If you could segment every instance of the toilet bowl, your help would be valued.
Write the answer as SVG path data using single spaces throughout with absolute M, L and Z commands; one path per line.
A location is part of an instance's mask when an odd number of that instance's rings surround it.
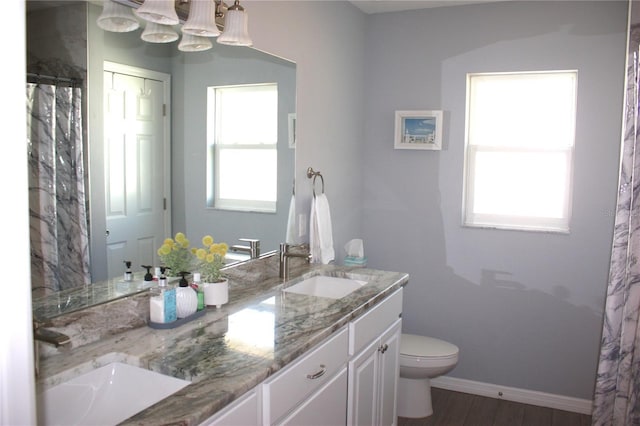
M 401 417 L 414 418 L 420 418 L 429 416 L 433 414 L 430 379 L 440 376 L 452 370 L 458 362 L 459 348 L 455 345 L 439 339 L 411 334 L 402 334 L 400 346 L 400 375 L 398 387 L 397 408 L 397 415 Z

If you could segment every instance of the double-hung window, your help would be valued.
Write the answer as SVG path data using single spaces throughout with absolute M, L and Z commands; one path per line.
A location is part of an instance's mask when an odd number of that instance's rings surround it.
M 569 232 L 571 204 L 573 153 L 575 134 L 577 87 L 577 71 L 554 71 L 487 74 L 468 74 L 467 79 L 467 117 L 463 224 L 469 226 L 557 232 Z
M 208 118 L 207 134 L 208 146 L 207 171 L 207 206 L 222 209 L 270 212 L 275 212 L 277 193 L 277 124 L 278 102 L 277 83 L 234 86 L 208 87 Z

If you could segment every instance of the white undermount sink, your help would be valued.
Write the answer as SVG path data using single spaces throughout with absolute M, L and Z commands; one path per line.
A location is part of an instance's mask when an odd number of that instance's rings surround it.
M 283 290 L 284 292 L 334 299 L 340 299 L 361 288 L 368 283 L 366 281 L 355 279 L 329 276 L 321 275 L 317 275 L 306 279 Z
M 38 395 L 38 425 L 92 425 L 115 425 L 183 388 L 190 382 L 119 362 L 114 362 L 47 389 Z

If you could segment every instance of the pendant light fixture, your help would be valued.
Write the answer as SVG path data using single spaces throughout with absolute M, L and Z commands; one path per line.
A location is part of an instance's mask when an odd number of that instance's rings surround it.
M 229 7 L 225 15 L 225 22 L 224 29 L 221 35 L 218 37 L 217 42 L 221 44 L 237 46 L 251 46 L 253 44 L 248 32 L 248 15 L 244 8 L 239 4 L 239 0 L 235 0 L 234 4 Z
M 191 34 L 187 33 L 183 29 L 183 34 L 180 42 L 177 48 L 181 51 L 187 52 L 204 51 L 212 48 L 212 44 L 208 37 L 195 36 Z
M 184 23 L 182 30 L 183 35 L 178 47 L 182 51 L 200 51 L 210 49 L 212 44 L 210 39 L 201 39 L 217 37 L 217 43 L 235 46 L 252 46 L 253 44 L 248 32 L 248 15 L 239 0 L 235 0 L 232 6 L 228 7 L 223 0 L 180 0 L 180 4 L 176 6 L 177 0 L 143 0 L 141 5 L 133 11 L 120 0 L 103 0 L 104 4 L 102 13 L 97 21 L 98 26 L 105 30 L 115 32 L 124 32 L 136 30 L 140 25 L 136 16 L 147 22 L 141 37 L 144 41 L 154 43 L 168 43 L 177 40 L 179 36 L 172 26 L 179 25 L 181 18 Z M 219 27 L 223 27 L 222 21 L 224 17 L 224 29 L 221 34 Z M 138 0 L 126 0 L 130 2 L 141 2 Z M 181 13 L 179 17 L 175 7 Z
M 205 37 L 216 37 L 220 35 L 220 31 L 217 26 L 215 21 L 217 8 L 214 0 L 191 0 L 190 5 L 188 18 L 182 29 L 183 34 Z
M 139 22 L 132 13 L 131 8 L 115 2 L 111 0 L 104 0 L 103 9 L 101 14 L 97 20 L 97 25 L 104 30 L 114 32 L 128 32 L 133 31 L 139 28 Z
M 144 2 L 135 12 L 136 15 L 145 20 L 151 22 L 164 25 L 176 25 L 179 23 L 179 19 L 175 9 L 175 4 L 174 0 L 144 0 Z
M 141 39 L 147 42 L 154 43 L 168 43 L 176 40 L 180 37 L 175 30 L 171 26 L 167 25 L 158 24 L 153 22 L 147 22 L 145 29 L 141 35 Z

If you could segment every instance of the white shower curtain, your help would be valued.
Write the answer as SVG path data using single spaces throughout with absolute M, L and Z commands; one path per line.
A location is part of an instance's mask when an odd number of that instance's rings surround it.
M 615 426 L 640 425 L 640 240 L 640 124 L 638 120 L 639 78 L 640 26 L 632 26 L 630 32 L 626 92 L 624 133 L 614 234 L 600 354 L 592 416 L 592 425 Z
M 89 249 L 84 177 L 81 102 L 82 96 L 81 88 L 27 83 L 27 107 L 29 179 L 29 194 L 32 290 L 43 290 L 39 294 L 85 285 L 91 282 L 89 267 Z

